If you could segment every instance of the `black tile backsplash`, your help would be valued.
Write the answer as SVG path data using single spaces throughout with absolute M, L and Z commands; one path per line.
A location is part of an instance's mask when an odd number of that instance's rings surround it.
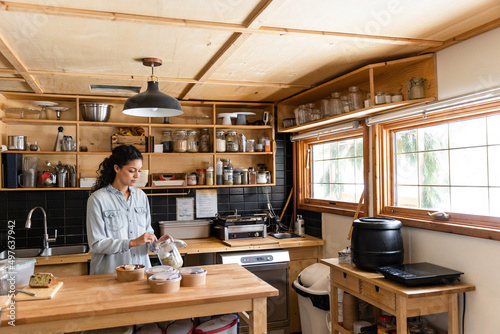
M 25 223 L 29 210 L 37 205 L 46 208 L 47 215 L 49 235 L 53 237 L 54 229 L 58 229 L 58 237 L 55 244 L 75 244 L 87 242 L 85 224 L 86 208 L 89 190 L 74 191 L 46 190 L 44 191 L 0 191 L 0 251 L 6 248 L 7 242 L 7 226 L 9 220 L 15 220 L 16 248 L 42 247 L 43 225 L 43 213 L 38 209 L 33 215 L 31 229 L 25 229 Z M 276 186 L 265 187 L 269 190 L 269 199 L 275 212 L 279 217 L 292 187 L 292 145 L 290 141 L 290 135 L 276 133 Z M 221 215 L 233 214 L 235 210 L 242 214 L 250 214 L 267 210 L 267 198 L 264 187 L 242 187 L 238 188 L 217 188 L 218 200 L 218 210 Z M 158 222 L 168 220 L 176 220 L 176 196 L 149 196 L 153 226 L 157 235 L 160 234 Z M 321 214 L 306 211 L 301 212 L 305 219 L 306 233 L 315 236 L 321 237 Z M 181 197 L 195 197 L 195 189 L 157 189 L 145 191 L 149 193 L 189 193 Z M 282 221 L 286 225 L 290 224 L 293 212 L 293 206 L 290 202 Z

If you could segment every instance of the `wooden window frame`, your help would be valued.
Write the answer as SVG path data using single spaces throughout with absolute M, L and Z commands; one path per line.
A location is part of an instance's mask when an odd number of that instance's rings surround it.
M 294 182 L 295 188 L 297 208 L 304 210 L 328 213 L 346 216 L 354 216 L 359 202 L 353 202 L 333 201 L 313 199 L 309 197 L 311 192 L 311 184 L 310 180 L 311 176 L 306 170 L 308 154 L 307 151 L 310 145 L 325 142 L 363 137 L 363 175 L 365 187 L 364 188 L 364 201 L 359 214 L 362 217 L 368 210 L 367 202 L 369 204 L 368 189 L 369 146 L 369 141 L 368 128 L 363 121 L 357 129 L 342 132 L 317 138 L 310 138 L 297 141 L 295 147 L 296 156 L 294 165 L 296 178 L 296 182 Z M 309 156 L 309 165 L 313 157 Z
M 400 120 L 392 121 L 372 126 L 371 136 L 372 144 L 373 195 L 374 215 L 394 218 L 400 220 L 406 226 L 488 239 L 500 240 L 500 217 L 483 216 L 468 214 L 450 213 L 450 219 L 435 218 L 428 216 L 429 209 L 421 209 L 403 208 L 389 205 L 393 203 L 394 177 L 392 173 L 394 162 L 394 155 L 392 141 L 394 132 L 410 129 L 421 126 L 428 126 L 492 115 L 500 114 L 500 101 L 485 103 L 471 107 L 461 107 L 437 112 L 430 114 L 426 117 L 416 116 Z

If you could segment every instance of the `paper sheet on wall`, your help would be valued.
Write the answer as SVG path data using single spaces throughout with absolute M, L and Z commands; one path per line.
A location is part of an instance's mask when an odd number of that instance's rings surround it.
M 217 212 L 218 212 L 217 207 L 217 190 L 213 189 L 198 189 L 196 192 L 196 218 L 214 218 Z
M 192 220 L 194 219 L 193 214 L 194 199 L 192 198 L 177 198 L 176 205 L 177 203 L 177 220 Z

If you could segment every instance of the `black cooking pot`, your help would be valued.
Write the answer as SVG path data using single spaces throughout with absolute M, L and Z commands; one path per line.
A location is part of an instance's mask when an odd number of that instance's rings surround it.
M 354 264 L 360 269 L 374 271 L 377 267 L 389 265 L 395 265 L 402 264 L 404 259 L 404 252 L 402 235 L 401 231 L 402 223 L 399 221 L 391 218 L 377 217 L 367 217 L 358 219 L 353 222 L 353 228 L 351 244 L 352 258 Z

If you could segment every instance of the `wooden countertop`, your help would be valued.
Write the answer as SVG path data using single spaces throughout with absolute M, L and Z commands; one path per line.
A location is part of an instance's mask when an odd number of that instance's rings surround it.
M 278 290 L 237 264 L 203 266 L 207 271 L 206 284 L 198 287 L 182 287 L 179 291 L 166 294 L 152 293 L 145 277 L 142 281 L 120 283 L 114 274 L 62 277 L 63 286 L 53 299 L 21 302 L 16 303 L 16 327 L 9 326 L 6 311 L 2 317 L 1 328 L 7 332 L 28 333 L 32 331 L 23 331 L 23 325 L 28 325 L 25 329 L 46 327 L 50 333 L 56 328 L 62 332 L 73 331 L 78 327 L 80 323 L 93 322 L 96 328 L 109 326 L 113 318 L 120 319 L 123 325 L 137 323 L 147 322 L 152 319 L 143 319 L 135 317 L 136 312 L 148 317 L 152 316 L 169 320 L 173 316 L 179 316 L 179 310 L 184 310 L 185 317 L 200 316 L 195 314 L 218 314 L 222 311 L 217 308 L 218 303 L 229 303 L 257 298 L 265 298 L 278 295 Z M 248 307 L 248 304 L 242 305 L 235 303 L 231 305 L 236 313 Z M 124 316 L 129 313 L 130 319 Z M 157 311 L 167 309 L 161 313 Z M 195 311 L 197 306 L 199 310 Z
M 282 249 L 303 247 L 320 246 L 324 245 L 324 240 L 304 234 L 304 238 L 285 239 L 279 240 L 270 236 L 262 239 L 244 239 L 248 241 L 246 245 L 244 240 L 238 240 L 241 244 L 237 246 L 229 246 L 219 239 L 214 237 L 198 239 L 188 239 L 184 240 L 187 244 L 187 248 L 179 248 L 180 254 L 198 254 L 220 252 L 225 252 L 272 249 Z M 65 255 L 41 257 L 36 257 L 36 265 L 44 265 L 63 264 L 85 262 L 89 261 L 91 257 L 91 253 L 85 253 L 83 254 Z M 252 240 L 260 240 L 260 244 L 252 244 Z

